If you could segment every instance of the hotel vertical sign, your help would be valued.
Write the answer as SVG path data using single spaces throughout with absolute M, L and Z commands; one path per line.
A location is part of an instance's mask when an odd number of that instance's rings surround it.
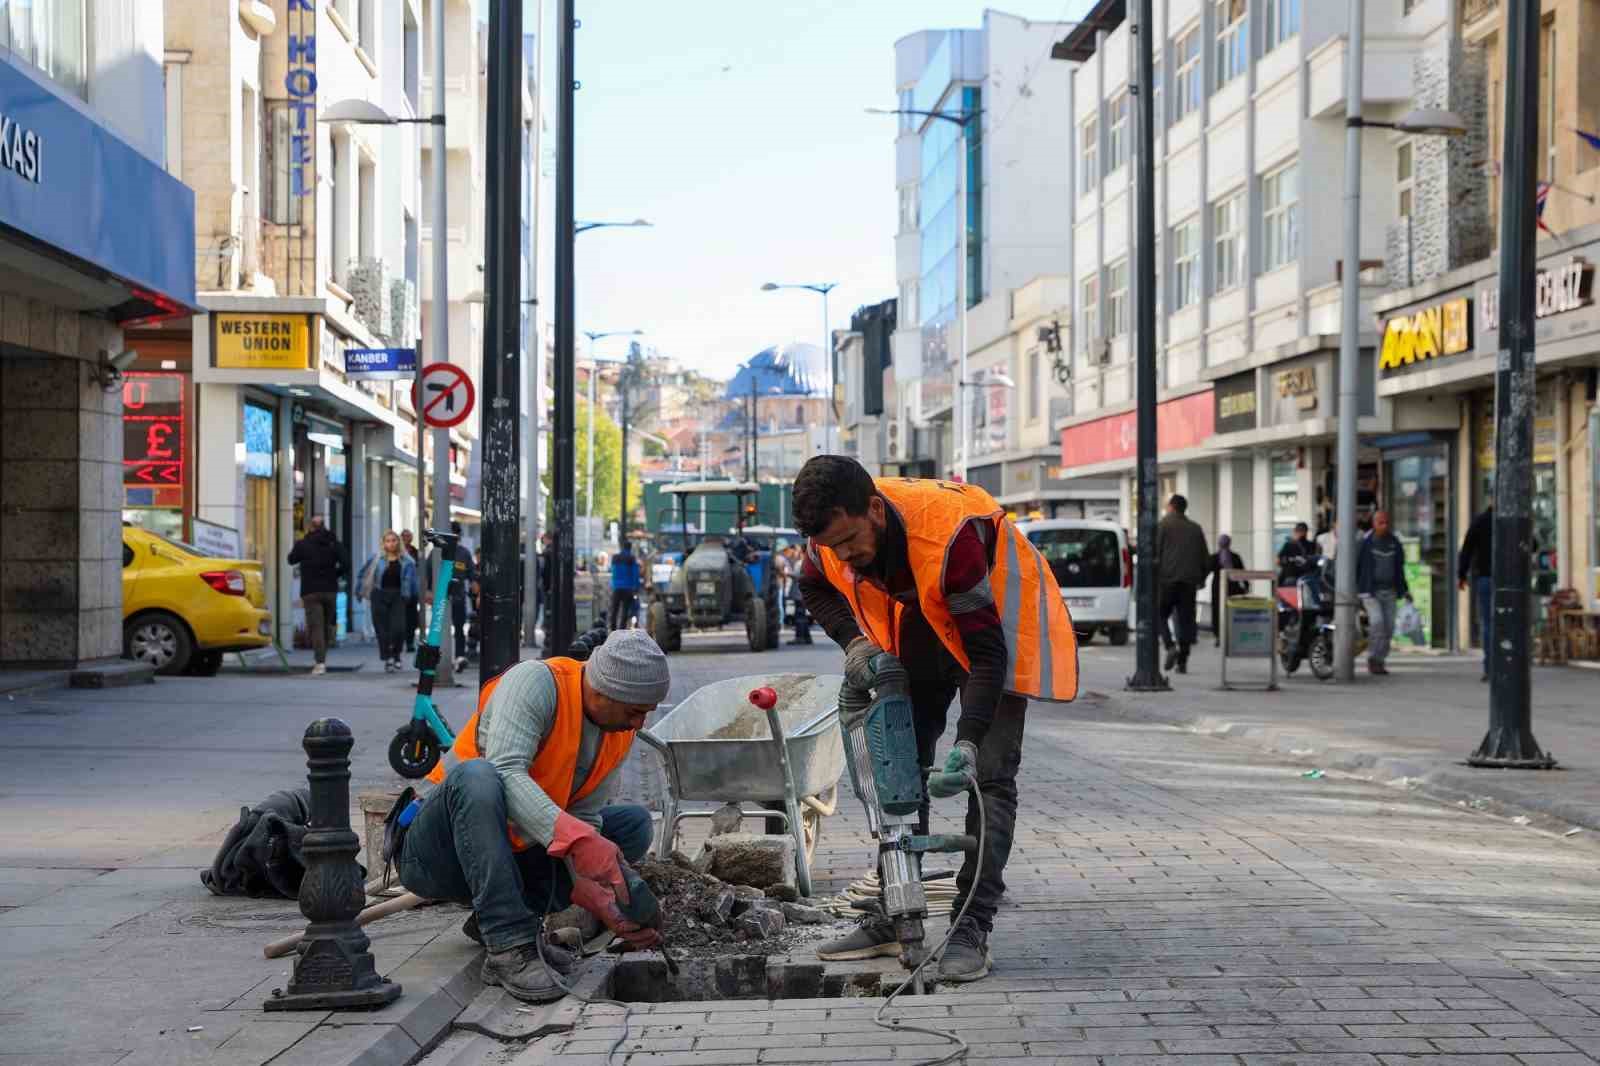
M 287 70 L 284 82 L 293 116 L 290 138 L 289 157 L 290 196 L 297 198 L 313 194 L 316 188 L 316 151 L 317 139 L 316 0 L 288 0 L 288 10 L 294 21 L 288 37 Z

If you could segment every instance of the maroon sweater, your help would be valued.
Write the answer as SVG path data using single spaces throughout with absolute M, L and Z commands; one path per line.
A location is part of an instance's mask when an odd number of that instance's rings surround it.
M 941 593 L 949 608 L 971 668 L 962 682 L 962 712 L 957 724 L 957 739 L 979 744 L 987 731 L 1003 693 L 1008 661 L 1006 640 L 988 580 L 993 558 L 995 531 L 990 522 L 976 518 L 968 520 L 956 535 L 948 554 Z M 879 585 L 904 606 L 900 636 L 900 657 L 913 681 L 938 681 L 964 672 L 924 618 L 908 556 L 905 532 L 896 513 L 889 507 L 884 548 L 872 565 L 859 571 L 860 576 Z M 862 634 L 846 597 L 828 581 L 809 542 L 798 582 L 805 608 L 841 648 Z

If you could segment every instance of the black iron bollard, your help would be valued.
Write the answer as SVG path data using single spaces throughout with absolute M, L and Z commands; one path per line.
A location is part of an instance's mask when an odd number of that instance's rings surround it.
M 288 990 L 275 989 L 263 1006 L 267 1011 L 378 1008 L 400 997 L 402 986 L 377 975 L 368 937 L 354 921 L 365 905 L 363 874 L 355 859 L 360 846 L 349 820 L 349 755 L 354 743 L 349 726 L 338 718 L 323 718 L 308 726 L 304 735 L 311 800 L 310 822 L 302 847 L 307 868 L 299 892 L 300 909 L 310 923 L 300 946 Z

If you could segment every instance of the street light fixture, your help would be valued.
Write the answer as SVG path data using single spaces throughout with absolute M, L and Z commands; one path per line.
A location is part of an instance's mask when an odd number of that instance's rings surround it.
M 629 221 L 579 221 L 574 224 L 574 233 L 579 234 L 602 228 L 653 228 L 653 223 L 642 218 Z
M 956 196 L 960 207 L 959 256 L 958 282 L 961 344 L 957 376 L 957 383 L 966 381 L 969 345 L 968 340 L 968 289 L 970 216 L 966 184 L 967 167 L 964 162 L 957 168 L 957 183 Z M 950 122 L 961 127 L 964 155 L 970 146 L 970 125 L 984 113 L 982 109 L 955 111 L 945 111 L 904 108 L 891 109 L 868 107 L 866 113 L 877 115 L 907 115 Z M 959 470 L 961 480 L 965 481 L 968 473 L 968 454 L 967 441 L 969 430 L 963 405 L 958 404 L 956 445 L 960 449 Z
M 588 377 L 588 419 L 586 469 L 587 485 L 585 515 L 586 519 L 584 543 L 586 557 L 592 553 L 592 520 L 594 508 L 594 463 L 596 388 L 597 371 L 600 361 L 594 352 L 595 344 L 598 340 L 616 336 L 641 336 L 645 331 L 636 329 L 600 332 L 585 331 L 583 335 L 589 340 L 590 349 L 589 354 L 590 369 Z M 619 360 L 605 360 L 610 363 Z M 626 455 L 622 460 L 626 464 Z
M 357 98 L 348 98 L 329 105 L 318 118 L 322 122 L 331 124 L 340 123 L 363 125 L 388 125 L 425 124 L 443 126 L 446 120 L 442 113 L 425 116 L 409 117 L 394 116 L 372 102 Z
M 823 353 L 825 357 L 827 397 L 825 408 L 824 437 L 824 452 L 829 453 L 833 452 L 834 394 L 834 358 L 828 310 L 828 293 L 838 285 L 832 282 L 823 283 L 784 284 L 768 281 L 761 286 L 761 292 L 771 292 L 786 289 L 802 289 L 820 294 L 822 298 L 823 324 Z
M 982 381 L 959 381 L 959 386 L 963 388 L 992 388 L 1015 389 L 1017 384 L 1010 376 L 1002 372 L 996 372 L 988 376 L 988 380 Z
M 1359 438 L 1359 334 L 1361 328 L 1359 282 L 1360 273 L 1362 129 L 1383 128 L 1420 136 L 1459 136 L 1468 132 L 1464 120 L 1453 112 L 1434 109 L 1412 110 L 1393 123 L 1363 118 L 1365 5 L 1363 0 L 1350 0 L 1346 114 L 1345 201 L 1340 353 L 1338 377 L 1338 406 L 1336 518 L 1343 526 L 1335 561 L 1335 675 L 1339 681 L 1354 681 L 1358 601 L 1356 585 L 1357 539 L 1356 509 Z

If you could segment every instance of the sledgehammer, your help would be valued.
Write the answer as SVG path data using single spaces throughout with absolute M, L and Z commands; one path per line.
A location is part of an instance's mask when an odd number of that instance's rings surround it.
M 413 893 L 408 892 L 365 908 L 355 918 L 357 926 L 364 926 L 379 919 L 414 908 L 428 901 Z M 305 935 L 304 930 L 272 942 L 264 947 L 264 958 L 273 959 L 292 954 Z

